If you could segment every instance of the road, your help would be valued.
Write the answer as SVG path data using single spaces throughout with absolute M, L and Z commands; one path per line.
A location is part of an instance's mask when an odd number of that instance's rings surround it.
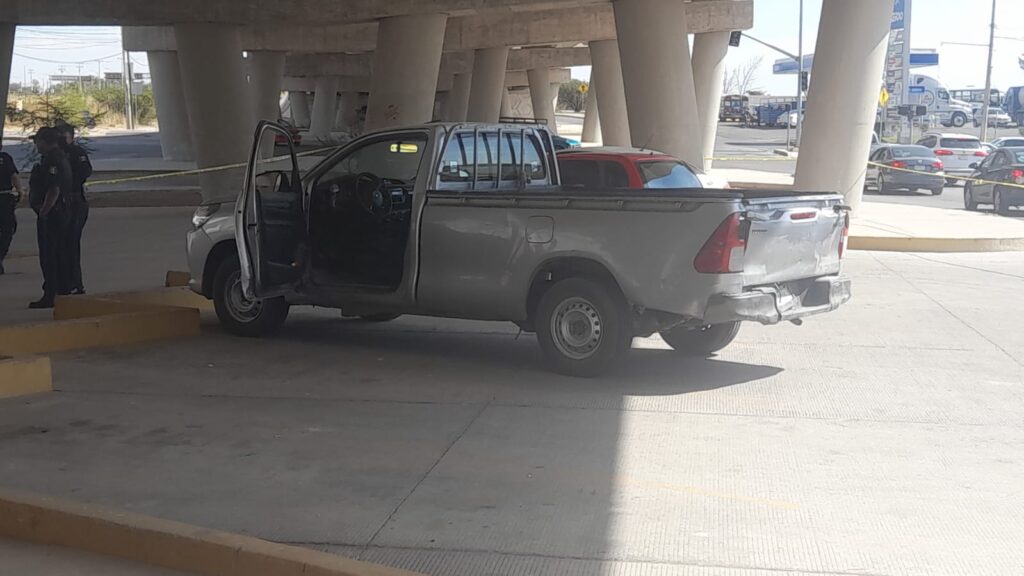
M 101 159 L 122 158 L 138 159 L 147 158 L 158 159 L 162 157 L 159 140 L 159 134 L 155 132 L 129 132 L 121 130 L 114 130 L 103 135 L 85 136 L 84 141 L 93 158 Z M 3 149 L 11 155 L 20 166 L 30 155 L 31 145 L 24 140 L 7 137 L 3 141 Z
M 543 369 L 535 339 L 510 325 L 410 317 L 375 325 L 341 319 L 335 311 L 297 307 L 281 335 L 263 340 L 230 337 L 207 315 L 200 338 L 52 355 L 56 393 L 0 401 L 0 484 L 310 547 L 441 576 L 566 574 L 750 576 L 754 574 L 938 576 L 1024 572 L 1024 358 L 1024 309 L 1013 305 L 1024 277 L 1024 253 L 918 255 L 852 251 L 844 267 L 854 282 L 854 299 L 839 311 L 795 325 L 745 326 L 734 344 L 712 359 L 683 358 L 668 350 L 658 337 L 636 340 L 632 356 L 620 372 L 593 381 L 560 377 Z M 108 251 L 106 261 L 90 263 L 96 288 L 114 281 L 135 285 L 161 267 L 179 267 L 186 210 L 98 210 L 89 245 Z M 15 260 L 19 275 L 39 274 L 29 262 Z

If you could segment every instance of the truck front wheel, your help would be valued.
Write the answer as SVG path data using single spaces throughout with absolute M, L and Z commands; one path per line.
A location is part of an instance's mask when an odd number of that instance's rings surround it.
M 740 322 L 730 322 L 722 324 L 710 325 L 698 328 L 689 328 L 679 327 L 661 332 L 662 339 L 676 351 L 686 355 L 705 357 L 709 356 L 723 349 L 733 341 L 738 333 Z
M 548 289 L 540 299 L 536 315 L 536 332 L 541 349 L 548 364 L 553 370 L 567 375 L 581 377 L 594 377 L 610 370 L 627 356 L 632 340 L 628 305 L 615 288 L 595 280 L 575 277 L 559 281 Z
M 966 124 L 967 120 L 966 115 L 958 112 L 953 115 L 951 119 L 951 122 L 953 126 L 958 128 L 962 127 Z
M 214 277 L 213 290 L 214 307 L 219 320 L 228 332 L 239 336 L 256 337 L 272 334 L 283 324 L 289 312 L 289 304 L 281 297 L 260 300 L 249 300 L 244 296 L 241 286 L 240 264 L 236 255 L 232 254 L 225 257 L 218 267 Z

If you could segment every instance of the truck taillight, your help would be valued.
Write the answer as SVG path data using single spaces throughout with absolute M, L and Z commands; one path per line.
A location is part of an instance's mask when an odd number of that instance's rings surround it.
M 742 271 L 742 259 L 746 246 L 743 228 L 743 221 L 740 213 L 733 213 L 724 220 L 715 230 L 698 253 L 694 260 L 694 267 L 698 273 L 715 274 L 721 274 Z
M 841 260 L 845 252 L 848 241 L 850 224 L 850 218 L 849 214 L 844 214 L 844 225 L 841 238 L 838 249 L 838 255 Z
M 1024 184 L 1024 170 L 1019 169 L 1015 169 L 1011 171 L 1011 176 L 1016 184 Z

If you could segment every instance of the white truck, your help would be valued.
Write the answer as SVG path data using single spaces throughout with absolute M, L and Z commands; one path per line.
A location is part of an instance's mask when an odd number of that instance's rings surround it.
M 934 116 L 941 125 L 945 126 L 962 127 L 973 120 L 974 115 L 970 103 L 952 98 L 948 89 L 936 79 L 925 75 L 911 74 L 909 91 L 909 104 L 925 105 L 927 109 L 927 116 Z

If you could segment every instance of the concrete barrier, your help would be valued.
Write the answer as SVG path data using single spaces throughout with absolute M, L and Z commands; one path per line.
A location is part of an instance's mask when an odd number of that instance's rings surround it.
M 271 542 L 89 504 L 71 502 L 51 497 L 0 488 L 0 536 L 39 544 L 61 546 L 112 556 L 156 566 L 209 576 L 416 576 L 412 572 L 386 567 L 313 550 Z

